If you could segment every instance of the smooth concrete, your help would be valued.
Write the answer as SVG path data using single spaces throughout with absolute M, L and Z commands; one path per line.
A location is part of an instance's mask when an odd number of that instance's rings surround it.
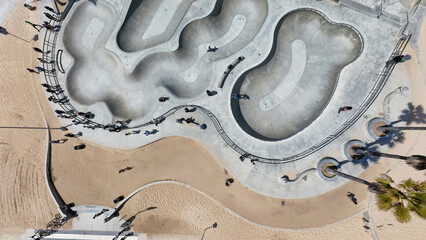
M 147 18 L 138 27 L 148 28 L 157 12 L 138 14 L 137 1 L 106 0 L 94 5 L 85 1 L 77 2 L 64 23 L 57 42 L 57 49 L 64 49 L 63 62 L 66 74 L 57 73 L 59 80 L 74 106 L 80 111 L 92 111 L 96 116 L 93 120 L 102 124 L 113 123 L 119 119 L 132 118 L 131 127 L 148 122 L 175 107 L 190 104 L 204 107 L 217 117 L 222 130 L 233 143 L 228 145 L 219 134 L 209 116 L 198 110 L 189 115 L 180 109 L 157 126 L 151 125 L 141 128 L 142 132 L 156 128 L 160 132 L 147 137 L 141 134 L 126 136 L 125 131 L 114 133 L 98 129 L 90 130 L 79 125 L 69 127 L 73 132 L 83 131 L 83 139 L 105 146 L 123 149 L 137 148 L 169 136 L 186 136 L 198 141 L 211 151 L 219 162 L 231 175 L 256 192 L 278 198 L 308 198 L 328 192 L 344 185 L 346 180 L 326 182 L 315 172 L 309 172 L 304 179 L 283 185 L 280 179 L 284 174 L 291 178 L 317 166 L 321 159 L 331 157 L 344 164 L 343 171 L 355 175 L 361 174 L 372 161 L 368 161 L 363 165 L 346 161 L 342 149 L 348 140 L 357 139 L 368 143 L 375 140 L 369 136 L 366 127 L 369 121 L 383 114 L 383 102 L 387 95 L 400 87 L 410 87 L 404 65 L 398 65 L 392 76 L 376 99 L 356 122 L 343 132 L 335 133 L 344 127 L 374 89 L 379 74 L 393 50 L 401 32 L 417 34 L 410 24 L 405 30 L 399 19 L 404 17 L 406 9 L 400 4 L 386 5 L 384 12 L 390 17 L 378 19 L 363 10 L 372 8 L 367 4 L 349 5 L 342 1 L 338 5 L 328 1 L 228 0 L 220 1 L 204 0 L 192 1 L 182 17 L 172 18 L 173 26 L 169 25 L 155 37 L 143 39 L 146 29 L 137 30 L 138 24 L 131 24 L 132 15 Z M 270 79 L 271 84 L 265 84 L 264 94 L 255 101 L 242 99 L 239 103 L 259 107 L 259 101 L 270 94 L 281 95 L 284 100 L 270 103 L 271 111 L 258 111 L 262 114 L 273 112 L 283 104 L 289 104 L 288 115 L 284 118 L 290 120 L 296 105 L 302 106 L 308 120 L 300 119 L 295 124 L 295 134 L 283 139 L 272 141 L 251 135 L 241 127 L 241 121 L 235 117 L 234 101 L 230 96 L 236 88 L 256 95 L 254 88 L 241 89 L 250 80 L 260 85 L 259 80 L 252 75 L 260 68 L 265 69 L 256 75 L 263 79 Z M 261 164 L 251 165 L 249 161 L 240 162 L 238 153 L 232 148 L 236 145 L 255 156 L 278 159 L 296 159 L 284 164 Z M 411 95 L 409 91 L 394 96 L 387 106 L 393 106 L 388 115 L 390 120 L 396 119 L 411 100 Z M 82 35 L 95 33 L 88 24 L 95 18 L 105 24 L 91 51 L 81 41 Z M 306 49 L 306 60 L 302 75 L 298 79 L 302 66 L 291 68 L 293 56 L 292 49 L 303 49 L 301 42 L 293 38 L 300 35 Z M 190 116 L 207 125 L 205 130 L 192 126 L 176 124 L 176 118 Z M 229 74 L 221 90 L 216 87 L 227 67 L 240 56 L 246 57 Z M 144 0 L 141 4 L 158 8 L 162 2 Z M 289 71 L 296 77 L 288 81 L 285 88 L 280 85 Z M 347 105 L 354 106 L 353 111 L 337 113 L 338 108 Z M 218 51 L 207 53 L 207 44 L 219 47 Z M 275 60 L 280 54 L 275 66 L 282 64 L 284 70 L 279 74 L 279 67 L 271 67 Z M 124 33 L 126 27 L 132 27 L 139 34 Z M 161 95 L 171 98 L 162 104 L 157 100 Z M 127 52 L 119 37 L 129 40 Z M 205 94 L 207 89 L 218 92 L 213 97 Z M 291 97 L 296 91 L 308 99 Z M 301 26 L 286 25 L 285 21 L 293 18 L 293 23 Z M 301 17 L 301 12 L 314 23 L 305 22 Z M 305 74 L 316 81 L 312 85 L 305 78 Z M 280 131 L 279 122 L 270 123 Z M 152 39 L 160 36 L 165 38 L 159 42 Z M 61 119 L 64 125 L 70 124 L 70 120 Z M 322 106 L 316 106 L 315 94 Z M 293 61 L 300 63 L 304 62 L 302 57 Z M 307 155 L 300 155 L 309 149 L 313 150 Z M 386 151 L 387 146 L 379 146 L 380 150 Z M 328 30 L 338 36 L 323 33 Z M 172 15 L 177 17 L 180 13 L 176 10 Z M 324 76 L 321 82 L 316 75 Z M 335 64 L 328 65 L 326 59 Z M 91 36 L 83 36 L 90 41 Z M 356 31 L 362 36 L 357 38 Z M 417 22 L 410 18 L 410 23 Z M 420 6 L 419 14 L 424 6 Z
M 277 26 L 277 36 L 271 54 L 260 66 L 248 71 L 249 72 L 236 82 L 233 92 L 247 94 L 251 100 L 232 101 L 234 116 L 245 131 L 253 136 L 266 140 L 277 140 L 287 138 L 304 129 L 318 117 L 327 105 L 335 89 L 341 69 L 356 59 L 362 51 L 362 39 L 356 31 L 347 26 L 335 25 L 316 12 L 307 10 L 290 13 Z

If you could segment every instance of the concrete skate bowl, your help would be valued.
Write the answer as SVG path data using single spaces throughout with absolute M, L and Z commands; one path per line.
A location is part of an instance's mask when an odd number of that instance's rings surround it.
M 221 51 L 215 52 L 222 56 L 226 53 L 228 55 L 232 54 L 248 43 L 260 29 L 266 17 L 268 6 L 266 0 L 217 0 L 214 9 L 207 17 L 187 26 L 180 40 L 180 48 L 191 48 L 196 53 L 201 43 L 204 52 L 208 43 L 218 46 Z M 119 47 L 124 51 L 129 52 L 133 52 L 149 48 L 162 43 L 170 39 L 176 32 L 177 27 L 181 22 L 187 12 L 197 0 L 133 0 L 129 8 L 124 22 L 117 36 L 117 42 Z M 174 12 L 174 14 L 170 14 L 166 12 Z M 226 45 L 225 49 L 220 45 Z M 214 44 L 215 40 L 218 44 Z
M 210 15 L 205 18 L 192 21 L 180 32 L 176 32 L 176 23 L 170 28 L 170 23 L 166 22 L 164 30 L 155 34 L 149 32 L 149 38 L 143 39 L 149 29 L 149 25 L 155 23 L 156 13 L 146 13 L 150 9 L 156 9 L 163 13 L 161 5 L 171 1 L 138 0 L 136 5 L 131 6 L 125 21 L 118 34 L 117 41 L 122 43 L 120 47 L 130 51 L 138 51 L 148 48 L 152 53 L 138 60 L 131 72 L 125 71 L 119 58 L 113 53 L 103 48 L 117 22 L 118 17 L 112 8 L 105 4 L 99 2 L 96 7 L 85 2 L 77 6 L 65 28 L 64 35 L 64 45 L 66 49 L 74 59 L 74 64 L 68 72 L 67 85 L 71 98 L 84 105 L 89 106 L 98 102 L 106 103 L 113 117 L 137 119 L 150 115 L 154 109 L 158 108 L 158 97 L 167 96 L 173 101 L 185 100 L 205 96 L 205 91 L 210 84 L 214 62 L 218 61 L 238 52 L 248 44 L 257 34 L 266 19 L 268 7 L 266 0 L 237 0 L 217 1 Z M 174 34 L 179 34 L 179 47 L 176 51 L 165 52 L 164 48 L 159 50 L 153 48 L 157 45 L 167 40 Z M 183 13 L 177 13 L 182 6 L 189 8 L 192 1 L 182 0 L 180 5 L 175 5 L 176 9 L 169 21 L 174 22 L 180 21 Z M 213 54 L 206 52 L 209 43 L 220 48 Z M 138 22 L 138 18 L 147 22 Z M 141 16 L 146 14 L 152 18 Z
M 249 100 L 236 100 L 232 99 L 231 106 L 233 114 L 239 125 L 249 134 L 262 140 L 271 141 L 281 140 L 292 136 L 309 126 L 321 113 L 327 105 L 333 95 L 341 70 L 356 59 L 361 53 L 363 46 L 363 42 L 359 33 L 348 25 L 336 24 L 328 20 L 323 14 L 311 9 L 301 9 L 291 12 L 282 18 L 276 27 L 273 46 L 269 55 L 263 63 L 243 74 L 236 82 L 233 88 L 233 93 L 239 93 L 249 95 Z

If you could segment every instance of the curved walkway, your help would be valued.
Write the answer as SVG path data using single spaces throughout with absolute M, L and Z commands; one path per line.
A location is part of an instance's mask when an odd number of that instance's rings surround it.
M 60 195 L 53 182 L 53 180 L 51 174 L 51 137 L 49 128 L 47 123 L 46 121 L 47 131 L 47 141 L 46 152 L 45 171 L 45 175 L 48 188 L 49 191 L 55 203 L 58 207 L 59 210 L 62 214 L 64 216 L 69 220 L 70 219 L 77 216 L 76 212 L 74 211 L 70 208 L 68 206 L 65 202 Z

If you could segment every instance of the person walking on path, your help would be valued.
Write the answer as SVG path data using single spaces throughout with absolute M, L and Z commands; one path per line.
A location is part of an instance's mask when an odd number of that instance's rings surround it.
M 242 95 L 241 94 L 233 93 L 232 94 L 231 98 L 236 99 L 238 100 L 242 98 Z
M 40 73 L 32 69 L 28 68 L 27 69 L 30 73 L 34 73 L 38 74 Z
M 32 6 L 26 3 L 24 3 L 24 7 L 31 11 L 35 11 L 36 9 L 36 7 L 34 6 Z
M 210 90 L 206 90 L 206 94 L 209 96 L 213 96 L 213 94 Z
M 355 194 L 350 192 L 349 193 L 348 191 L 346 196 L 355 204 L 357 204 L 357 199 L 355 198 Z
M 35 24 L 29 21 L 26 21 L 24 22 L 30 25 L 34 28 L 39 32 L 42 28 L 43 27 L 37 24 Z
M 43 52 L 40 48 L 34 47 L 33 46 L 34 51 L 44 54 L 48 54 L 52 52 L 49 50 L 45 52 Z
M 387 66 L 393 63 L 398 64 L 396 63 L 401 63 L 407 61 L 411 59 L 411 55 L 407 54 L 408 55 L 399 55 L 394 57 L 388 61 L 386 62 L 386 66 Z
M 343 106 L 345 107 L 340 107 L 338 111 L 338 114 L 341 114 L 339 113 L 343 111 L 347 111 L 352 110 L 352 107 L 350 106 Z
M 52 60 L 48 61 L 42 58 L 37 58 L 37 59 L 40 63 L 53 64 L 55 63 L 55 60 Z

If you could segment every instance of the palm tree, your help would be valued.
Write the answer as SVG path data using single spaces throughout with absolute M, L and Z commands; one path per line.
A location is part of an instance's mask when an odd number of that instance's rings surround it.
M 378 152 L 366 150 L 365 148 L 360 146 L 357 146 L 353 148 L 354 153 L 359 157 L 361 158 L 366 155 L 372 156 L 383 157 L 392 158 L 401 160 L 405 160 L 407 164 L 411 166 L 417 170 L 425 170 L 426 168 L 426 156 L 420 155 L 404 156 L 392 154 L 390 154 Z
M 339 171 L 338 171 L 336 166 L 330 166 L 325 168 L 325 169 L 329 174 L 333 174 L 347 179 L 353 181 L 363 184 L 367 185 L 368 186 L 368 190 L 373 193 L 382 193 L 383 191 L 378 183 L 374 182 L 369 182 L 363 179 L 355 177 L 351 175 L 343 173 Z
M 398 131 L 413 130 L 426 130 L 426 127 L 395 127 L 387 125 L 376 128 L 378 131 L 386 133 L 392 130 L 394 131 Z
M 395 185 L 393 179 L 386 175 L 380 178 L 376 178 L 376 182 L 371 182 L 337 171 L 337 166 L 329 166 L 324 169 L 327 173 L 336 175 L 368 186 L 369 191 L 376 194 L 377 204 L 379 209 L 385 211 L 393 210 L 393 214 L 399 222 L 404 223 L 409 222 L 411 219 L 410 211 L 414 212 L 423 219 L 426 219 L 426 181 L 418 182 L 411 179 L 405 180 L 400 185 Z
M 385 177 L 375 179 L 380 186 L 383 192 L 376 195 L 377 205 L 379 209 L 383 211 L 387 211 L 392 210 L 394 215 L 398 221 L 402 223 L 408 223 L 411 219 L 410 211 L 416 213 L 420 218 L 426 219 L 426 181 L 421 182 L 412 180 L 411 178 L 403 181 L 400 184 L 396 185 L 391 177 L 385 175 Z

